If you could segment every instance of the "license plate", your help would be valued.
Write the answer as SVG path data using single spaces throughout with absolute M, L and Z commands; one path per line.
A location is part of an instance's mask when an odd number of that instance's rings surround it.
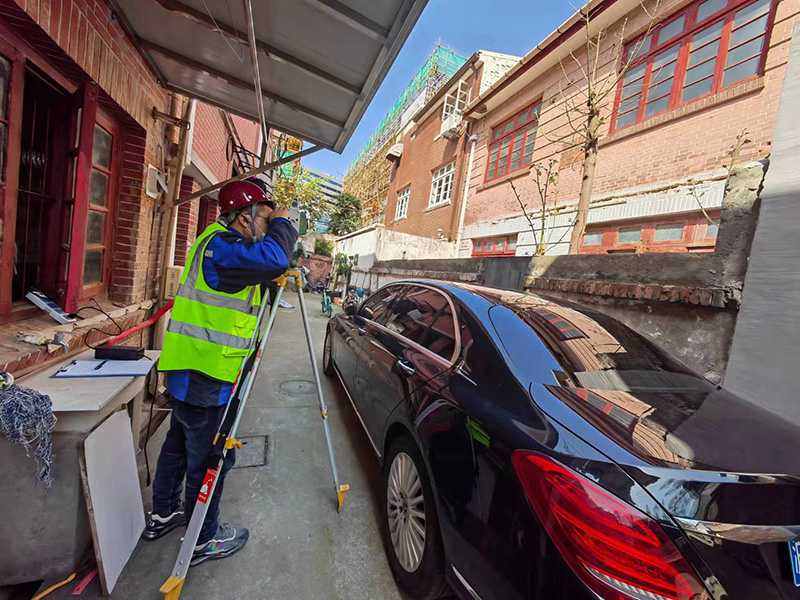
M 794 580 L 794 584 L 796 587 L 800 587 L 800 541 L 789 542 L 790 560 L 791 558 L 792 569 Z

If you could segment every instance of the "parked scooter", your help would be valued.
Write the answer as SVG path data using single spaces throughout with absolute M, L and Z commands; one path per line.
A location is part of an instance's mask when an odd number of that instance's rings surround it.
M 357 288 L 354 286 L 349 286 L 343 303 L 343 308 L 347 308 L 348 305 L 352 305 L 356 308 L 360 303 L 363 296 L 364 292 L 363 288 Z

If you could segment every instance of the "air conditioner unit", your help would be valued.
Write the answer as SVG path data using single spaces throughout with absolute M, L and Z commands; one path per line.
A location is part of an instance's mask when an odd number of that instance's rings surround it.
M 448 133 L 457 131 L 462 122 L 462 114 L 458 111 L 452 111 L 448 116 L 443 119 L 441 127 L 441 134 L 447 136 Z
M 162 192 L 167 192 L 166 174 L 152 165 L 148 165 L 147 172 L 145 190 L 147 196 L 154 199 Z

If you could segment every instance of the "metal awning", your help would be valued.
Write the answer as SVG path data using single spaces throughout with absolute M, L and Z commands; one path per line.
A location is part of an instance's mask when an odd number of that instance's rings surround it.
M 270 126 L 336 152 L 342 151 L 428 0 L 258 0 L 252 3 L 253 19 L 266 121 Z M 111 0 L 122 20 L 136 38 L 165 86 L 174 91 L 257 121 L 259 117 L 244 8 L 240 0 Z

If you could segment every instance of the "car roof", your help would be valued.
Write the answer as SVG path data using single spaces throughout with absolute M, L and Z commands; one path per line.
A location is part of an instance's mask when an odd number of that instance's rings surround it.
M 518 342 L 533 349 L 534 342 L 531 333 L 548 348 L 565 370 L 588 371 L 622 368 L 630 369 L 652 367 L 683 372 L 692 371 L 642 335 L 611 316 L 573 302 L 531 293 L 493 288 L 462 282 L 451 282 L 423 279 L 413 279 L 395 283 L 430 285 L 450 294 L 475 313 L 487 311 L 479 318 L 491 321 L 494 334 L 507 351 Z M 522 372 L 533 371 L 539 360 L 530 361 L 530 353 L 518 347 L 516 352 L 510 352 L 509 358 L 523 367 Z M 509 310 L 509 314 L 503 321 L 495 310 L 499 305 Z M 518 327 L 524 323 L 524 330 Z M 497 327 L 502 322 L 504 327 Z
M 390 284 L 422 284 L 432 286 L 449 293 L 457 298 L 464 300 L 466 296 L 476 299 L 482 299 L 490 305 L 499 304 L 516 311 L 526 312 L 530 310 L 537 309 L 548 306 L 578 308 L 587 314 L 596 312 L 570 302 L 525 292 L 488 287 L 470 283 L 420 278 L 413 278 L 395 281 Z

